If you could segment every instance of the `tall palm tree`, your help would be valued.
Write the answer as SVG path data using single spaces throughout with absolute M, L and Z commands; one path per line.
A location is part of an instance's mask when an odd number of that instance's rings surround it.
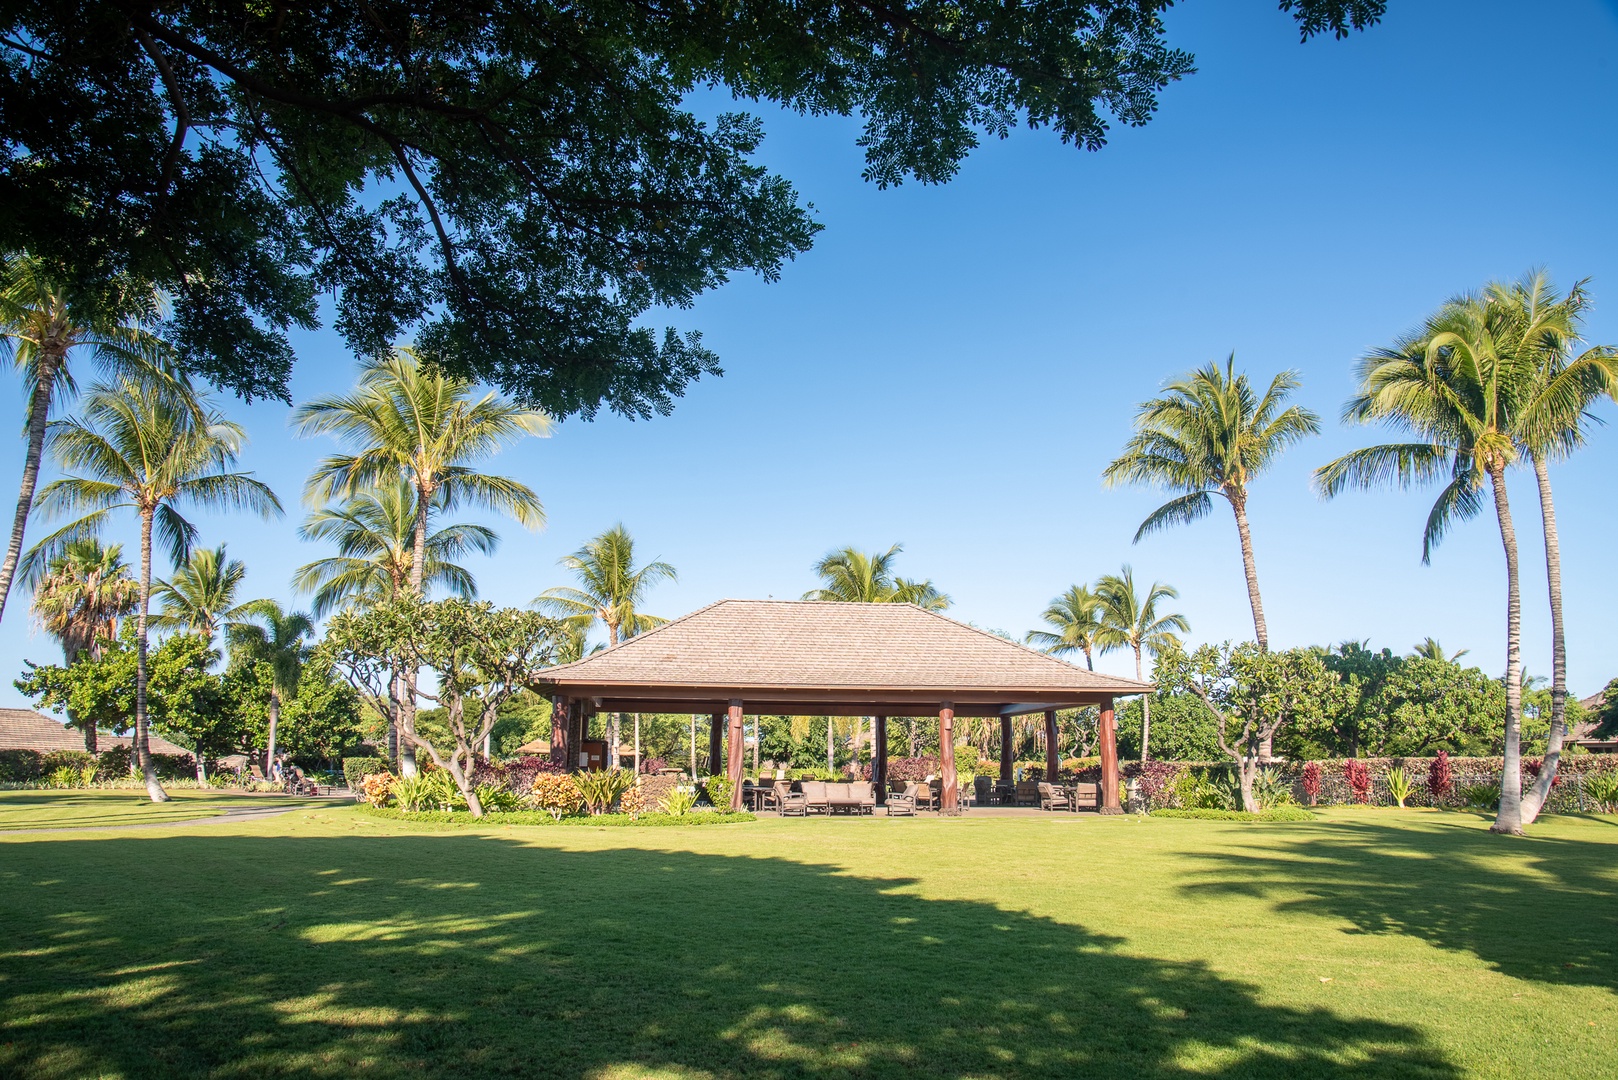
M 251 510 L 265 519 L 282 511 L 273 491 L 249 474 L 228 471 L 237 461 L 245 433 L 202 400 L 171 385 L 125 375 L 111 383 L 94 387 L 83 403 L 82 417 L 52 423 L 51 451 L 66 475 L 46 486 L 37 501 L 41 511 L 51 516 L 84 511 L 88 513 L 39 542 L 24 559 L 25 574 L 32 564 L 44 565 L 71 541 L 95 535 L 115 509 L 134 509 L 140 522 L 140 569 L 137 617 L 136 722 L 135 747 L 150 798 L 158 802 L 168 800 L 152 766 L 148 742 L 147 659 L 153 533 L 158 533 L 175 565 L 185 562 L 197 530 L 176 508 L 183 503 L 206 508 Z
M 1505 480 L 1506 470 L 1519 459 L 1519 447 L 1513 436 L 1513 420 L 1533 381 L 1533 364 L 1520 346 L 1525 328 L 1513 326 L 1509 314 L 1482 294 L 1466 294 L 1449 302 L 1416 332 L 1402 338 L 1392 347 L 1373 351 L 1358 364 L 1359 391 L 1344 408 L 1344 420 L 1364 423 L 1377 422 L 1409 433 L 1413 441 L 1368 447 L 1343 456 L 1316 471 L 1316 487 L 1328 499 L 1351 487 L 1366 489 L 1392 484 L 1404 488 L 1448 477 L 1428 517 L 1423 544 L 1424 563 L 1452 523 L 1481 512 L 1485 487 L 1491 492 L 1507 568 L 1507 651 L 1503 790 L 1493 831 L 1521 834 L 1521 609 L 1518 546 Z
M 530 529 L 544 524 L 544 511 L 538 497 L 529 487 L 510 478 L 479 472 L 474 465 L 523 437 L 548 435 L 551 422 L 543 413 L 515 405 L 489 393 L 474 399 L 474 385 L 422 364 L 412 349 L 398 348 L 363 364 L 358 385 L 351 393 L 312 400 L 296 408 L 292 421 L 301 435 L 331 434 L 354 452 L 325 458 L 309 479 L 305 497 L 318 501 L 345 498 L 404 479 L 415 492 L 409 586 L 416 595 L 424 595 L 431 515 L 466 503 L 505 513 Z M 403 732 L 414 731 L 416 671 L 405 671 L 397 722 Z M 401 770 L 410 776 L 416 772 L 413 744 L 406 738 L 400 754 Z
M 533 602 L 541 609 L 577 627 L 588 627 L 599 621 L 607 633 L 609 648 L 623 640 L 664 624 L 668 620 L 639 610 L 649 590 L 660 581 L 677 581 L 676 569 L 667 563 L 656 560 L 636 569 L 633 539 L 620 522 L 559 562 L 574 573 L 579 582 L 579 588 L 563 587 L 548 589 Z M 617 768 L 619 715 L 608 714 L 610 767 Z
M 193 549 L 187 562 L 175 570 L 171 579 L 153 582 L 153 595 L 162 605 L 163 612 L 149 616 L 148 625 L 156 630 L 181 630 L 199 634 L 211 643 L 219 628 L 240 616 L 244 609 L 235 601 L 247 569 L 242 561 L 228 558 L 225 545 L 221 544 L 217 549 Z
M 1106 575 L 1099 579 L 1095 592 L 1101 601 L 1101 627 L 1096 641 L 1103 653 L 1126 647 L 1133 650 L 1137 680 L 1144 681 L 1143 653 L 1156 654 L 1166 648 L 1180 645 L 1178 633 L 1189 633 L 1189 622 L 1179 613 L 1159 614 L 1158 607 L 1161 602 L 1178 598 L 1177 589 L 1156 581 L 1142 593 L 1135 584 L 1131 567 L 1126 564 L 1118 575 Z M 1150 696 L 1143 694 L 1141 760 L 1148 758 L 1150 722 Z
M 1439 641 L 1429 635 L 1421 642 L 1414 646 L 1412 652 L 1413 657 L 1452 663 L 1458 662 L 1462 657 L 1469 654 L 1469 649 L 1462 649 L 1452 654 L 1447 653 Z
M 311 649 L 306 641 L 314 635 L 313 619 L 306 613 L 285 611 L 274 599 L 258 599 L 246 603 L 238 609 L 239 617 L 225 628 L 232 663 L 264 661 L 270 664 L 272 672 L 269 704 L 266 758 L 266 775 L 276 759 L 278 725 L 281 707 L 296 694 L 304 663 Z
M 104 370 L 157 373 L 165 368 L 166 352 L 163 343 L 144 328 L 160 314 L 155 294 L 150 290 L 128 288 L 120 283 L 101 295 L 69 297 L 45 272 L 39 261 L 24 253 L 0 257 L 0 349 L 6 350 L 21 373 L 29 399 L 24 467 L 10 538 L 0 569 L 0 615 L 4 609 L 22 551 L 27 520 L 32 508 L 51 409 L 77 392 L 72 357 L 84 352 Z
M 894 544 L 885 553 L 869 554 L 851 546 L 831 551 L 815 564 L 814 573 L 823 580 L 821 587 L 805 592 L 805 600 L 876 603 L 886 602 L 915 604 L 931 611 L 944 611 L 951 605 L 951 598 L 938 590 L 930 580 L 919 581 L 895 576 L 892 566 L 903 549 L 902 544 Z
M 313 511 L 298 530 L 301 539 L 336 543 L 339 554 L 301 566 L 294 574 L 293 588 L 312 595 L 312 614 L 318 619 L 355 601 L 363 603 L 398 598 L 410 585 L 414 553 L 415 491 L 407 481 L 402 478 L 357 493 L 338 504 Z M 491 554 L 498 548 L 499 536 L 487 526 L 466 523 L 436 526 L 427 535 L 422 586 L 426 593 L 438 587 L 463 598 L 476 597 L 476 582 L 471 572 L 454 561 L 469 553 Z
M 1520 452 L 1534 471 L 1541 511 L 1553 645 L 1550 727 L 1543 764 L 1533 786 L 1524 794 L 1521 813 L 1524 825 L 1536 819 L 1554 784 L 1566 731 L 1566 648 L 1562 598 L 1560 544 L 1548 463 L 1564 458 L 1583 445 L 1590 407 L 1601 397 L 1618 398 L 1618 349 L 1599 345 L 1579 351 L 1581 325 L 1590 301 L 1583 282 L 1576 283 L 1565 297 L 1557 293 L 1544 271 L 1535 271 L 1510 284 L 1493 283 L 1486 288 L 1487 302 L 1504 312 L 1528 379 L 1528 391 L 1519 403 L 1512 430 Z
M 1082 651 L 1089 670 L 1094 671 L 1093 657 L 1102 627 L 1103 599 L 1086 586 L 1073 585 L 1061 595 L 1053 599 L 1040 618 L 1051 627 L 1051 631 L 1034 630 L 1025 635 L 1025 643 L 1041 649 L 1051 655 L 1064 655 Z
M 104 546 L 93 537 L 71 541 L 50 562 L 34 588 L 32 609 L 41 626 L 61 643 L 66 666 L 72 666 L 82 658 L 99 659 L 104 644 L 117 638 L 119 619 L 133 611 L 138 601 L 138 588 L 121 557 L 121 545 Z M 94 716 L 83 728 L 86 750 L 94 754 L 98 749 Z M 69 712 L 69 726 L 77 726 L 78 719 Z
M 1257 644 L 1267 650 L 1268 637 L 1247 513 L 1250 481 L 1270 465 L 1289 444 L 1319 432 L 1319 416 L 1299 406 L 1283 407 L 1286 398 L 1300 385 L 1295 371 L 1278 373 L 1260 399 L 1244 374 L 1235 373 L 1232 353 L 1222 371 L 1215 362 L 1168 384 L 1162 396 L 1142 404 L 1135 419 L 1136 434 L 1126 445 L 1123 453 L 1103 471 L 1106 484 L 1142 483 L 1185 493 L 1156 509 L 1138 528 L 1134 541 L 1168 525 L 1196 521 L 1211 511 L 1215 494 L 1226 499 L 1235 516 Z

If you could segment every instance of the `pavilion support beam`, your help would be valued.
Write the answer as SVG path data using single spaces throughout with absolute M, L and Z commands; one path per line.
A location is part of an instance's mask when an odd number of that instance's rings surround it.
M 1113 698 L 1108 696 L 1101 699 L 1098 739 L 1100 746 L 1102 785 L 1102 797 L 1100 801 L 1100 814 L 1123 814 L 1119 798 L 1119 770 L 1116 743 L 1116 718 Z
M 1057 714 L 1055 710 L 1046 710 L 1044 714 L 1045 726 L 1045 753 L 1046 761 L 1045 778 L 1048 783 L 1055 780 L 1060 769 L 1060 760 L 1057 724 Z
M 1013 718 L 1009 715 L 1001 715 L 1000 720 L 1000 783 L 1010 785 L 1013 780 L 1014 742 L 1013 723 Z
M 722 742 L 726 721 L 726 714 L 720 713 L 712 713 L 710 717 L 709 743 L 707 765 L 707 775 L 719 775 L 722 757 Z
M 954 712 L 952 702 L 945 702 L 940 705 L 939 722 L 940 765 L 942 785 L 940 812 L 947 814 L 958 813 L 958 800 L 957 779 L 954 752 Z
M 885 805 L 887 789 L 887 717 L 882 715 L 873 716 L 872 780 L 874 788 L 875 801 L 879 805 Z
M 744 714 L 742 701 L 732 699 L 728 705 L 728 741 L 727 776 L 730 786 L 730 810 L 740 810 L 742 806 L 743 790 L 743 776 L 745 757 Z
M 570 756 L 577 751 L 572 751 L 570 714 L 572 709 L 571 700 L 565 697 L 557 697 L 552 699 L 552 710 L 550 748 L 550 759 L 553 764 L 570 771 L 574 766 Z

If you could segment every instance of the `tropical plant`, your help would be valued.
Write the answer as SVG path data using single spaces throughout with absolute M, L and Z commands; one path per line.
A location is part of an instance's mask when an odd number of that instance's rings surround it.
M 632 818 L 637 818 L 642 813 L 646 812 L 651 806 L 651 799 L 643 787 L 638 784 L 634 784 L 625 790 L 619 797 L 619 805 L 622 812 L 630 814 Z
M 1089 670 L 1094 670 L 1094 655 L 1103 626 L 1103 599 L 1086 586 L 1073 585 L 1061 595 L 1053 599 L 1040 618 L 1053 629 L 1031 631 L 1024 637 L 1027 644 L 1057 656 L 1082 652 Z
M 52 423 L 52 453 L 67 475 L 51 483 L 40 494 L 37 507 L 48 516 L 86 510 L 90 512 L 37 543 L 24 560 L 24 575 L 32 577 L 32 566 L 45 567 L 69 542 L 96 534 L 114 509 L 133 508 L 140 519 L 140 589 L 137 607 L 137 669 L 135 715 L 135 750 L 152 800 L 167 801 L 151 762 L 148 744 L 147 689 L 148 613 L 152 588 L 151 563 L 154 530 L 163 541 L 175 566 L 185 562 L 196 534 L 195 527 L 178 512 L 177 503 L 210 508 L 251 510 L 266 518 L 282 510 L 272 490 L 249 474 L 226 471 L 236 463 L 244 437 L 242 429 L 213 410 L 205 398 L 198 398 L 163 380 L 125 378 L 95 387 L 84 401 L 82 417 Z
M 168 351 L 163 342 L 145 328 L 162 315 L 155 292 L 148 288 L 134 288 L 127 279 L 115 279 L 106 289 L 69 293 L 53 281 L 41 261 L 27 254 L 0 255 L 0 348 L 9 353 L 23 380 L 29 399 L 23 474 L 7 550 L 0 564 L 0 614 L 4 609 L 22 551 L 27 520 L 31 512 L 52 409 L 77 393 L 72 358 L 83 351 L 105 372 L 133 373 L 168 379 Z
M 239 617 L 243 610 L 235 600 L 247 571 L 243 561 L 227 558 L 226 546 L 222 544 L 217 549 L 193 549 L 187 562 L 176 569 L 171 578 L 153 582 L 153 597 L 162 604 L 163 612 L 149 616 L 148 625 L 156 630 L 181 630 L 198 634 L 211 642 L 219 627 Z
M 364 800 L 370 805 L 379 807 L 384 806 L 393 794 L 397 778 L 385 770 L 364 774 L 360 780 L 359 787 Z
M 1142 657 L 1146 653 L 1157 654 L 1166 648 L 1179 646 L 1178 632 L 1189 632 L 1189 623 L 1183 615 L 1176 613 L 1158 615 L 1158 605 L 1163 601 L 1178 598 L 1178 592 L 1171 586 L 1156 581 L 1142 594 L 1135 584 L 1131 567 L 1125 564 L 1120 574 L 1103 576 L 1098 582 L 1095 595 L 1100 599 L 1100 626 L 1095 642 L 1102 653 L 1128 647 L 1134 653 L 1136 679 L 1144 681 Z M 1150 729 L 1150 695 L 1142 697 L 1141 761 L 1147 760 Z
M 517 795 L 502 785 L 483 783 L 475 786 L 475 793 L 481 806 L 485 812 L 512 812 L 521 809 L 521 802 Z
M 628 771 L 614 768 L 596 771 L 577 773 L 574 778 L 586 808 L 593 815 L 604 813 L 621 794 L 634 784 L 634 775 Z
M 51 560 L 34 587 L 33 612 L 40 625 L 61 643 L 66 664 L 69 668 L 82 657 L 99 658 L 105 644 L 117 639 L 119 619 L 136 609 L 139 589 L 121 558 L 121 545 L 104 546 L 96 538 L 84 538 L 67 543 L 60 554 Z M 82 728 L 87 752 L 97 752 L 97 728 L 94 716 L 81 725 L 69 709 L 68 725 Z
M 1439 750 L 1429 766 L 1427 782 L 1428 790 L 1434 804 L 1439 805 L 1450 796 L 1453 789 L 1453 783 L 1448 751 Z
M 620 522 L 559 562 L 574 573 L 580 586 L 548 589 L 533 601 L 538 608 L 562 620 L 580 635 L 578 645 L 582 652 L 584 634 L 597 621 L 606 630 L 609 648 L 621 640 L 661 626 L 668 620 L 643 612 L 640 608 L 651 588 L 661 581 L 677 581 L 676 569 L 667 563 L 656 560 L 636 568 L 633 538 Z M 621 719 L 619 713 L 607 714 L 608 766 L 617 769 Z
M 1317 802 L 1321 789 L 1321 770 L 1318 762 L 1310 761 L 1305 764 L 1302 775 L 1302 786 L 1311 806 Z
M 1609 813 L 1618 812 L 1618 771 L 1602 771 L 1589 774 L 1583 778 L 1583 791 L 1596 805 L 1599 811 Z
M 662 802 L 662 808 L 664 812 L 672 816 L 681 817 L 689 813 L 697 802 L 697 795 L 695 785 L 677 785 L 666 794 Z
M 1370 798 L 1372 779 L 1368 765 L 1363 760 L 1351 759 L 1344 762 L 1342 768 L 1344 779 L 1348 786 L 1354 802 L 1362 804 L 1368 803 Z
M 1222 369 L 1214 362 L 1168 384 L 1163 395 L 1141 405 L 1134 421 L 1137 433 L 1102 474 L 1105 484 L 1142 483 L 1183 493 L 1150 514 L 1136 531 L 1135 541 L 1167 525 L 1193 522 L 1210 513 L 1215 495 L 1227 499 L 1236 521 L 1256 639 L 1262 650 L 1269 645 L 1247 513 L 1250 481 L 1273 463 L 1287 446 L 1319 431 L 1319 416 L 1299 406 L 1283 407 L 1286 398 L 1300 385 L 1295 371 L 1280 372 L 1260 398 L 1245 375 L 1234 373 L 1234 353 Z
M 1464 807 L 1486 811 L 1492 811 L 1496 809 L 1501 799 L 1501 786 L 1496 783 L 1464 784 L 1457 790 L 1457 794 Z
M 1392 767 L 1386 771 L 1384 779 L 1390 795 L 1401 809 L 1406 807 L 1406 802 L 1414 792 L 1414 784 L 1403 767 Z
M 715 810 L 725 811 L 731 809 L 734 786 L 728 777 L 720 775 L 709 776 L 704 782 L 704 787 L 710 804 Z M 836 779 L 844 779 L 840 775 Z
M 270 666 L 272 673 L 268 702 L 266 762 L 275 762 L 278 731 L 282 707 L 296 695 L 304 665 L 310 653 L 308 642 L 314 635 L 313 619 L 305 613 L 284 611 L 279 603 L 272 599 L 258 599 L 242 605 L 233 611 L 237 619 L 225 628 L 233 664 L 263 662 Z
M 940 592 L 929 579 L 920 581 L 895 576 L 892 566 L 904 547 L 896 543 L 883 553 L 870 554 L 848 546 L 830 552 L 814 565 L 813 571 L 822 581 L 821 586 L 804 593 L 803 600 L 873 603 L 911 603 L 931 611 L 944 611 L 951 605 L 951 597 Z
M 354 451 L 325 458 L 307 481 L 306 496 L 318 500 L 344 500 L 405 481 L 413 492 L 409 586 L 413 595 L 424 597 L 429 566 L 428 547 L 433 512 L 450 512 L 466 503 L 509 515 L 527 528 L 540 528 L 545 518 L 539 498 L 528 486 L 510 478 L 479 472 L 474 465 L 527 435 L 548 435 L 551 421 L 542 413 L 518 406 L 489 393 L 473 400 L 473 384 L 422 364 L 412 349 L 400 347 L 363 364 L 358 385 L 351 393 L 311 400 L 295 409 L 293 423 L 302 436 L 329 434 Z M 400 766 L 407 774 L 415 770 L 414 745 L 407 736 L 414 730 L 418 673 L 405 669 L 396 707 L 388 711 L 401 733 Z
M 559 820 L 563 815 L 576 812 L 583 803 L 583 795 L 573 775 L 564 773 L 548 773 L 542 772 L 536 775 L 532 783 L 530 800 L 541 809 L 551 813 L 554 818 Z
M 1449 663 L 1456 663 L 1463 657 L 1469 654 L 1470 650 L 1466 649 L 1459 650 L 1452 654 L 1447 653 L 1438 640 L 1429 635 L 1421 642 L 1414 646 L 1411 653 L 1412 657 L 1439 661 Z
M 408 812 L 416 812 L 429 807 L 436 787 L 429 778 L 431 774 L 419 773 L 414 775 L 397 777 L 392 780 L 391 793 L 401 810 Z

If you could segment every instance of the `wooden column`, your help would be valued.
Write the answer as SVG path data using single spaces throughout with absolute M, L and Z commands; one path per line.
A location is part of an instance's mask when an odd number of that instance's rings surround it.
M 552 698 L 552 709 L 550 761 L 569 772 L 574 767 L 570 757 L 572 744 L 570 715 L 572 711 L 569 699 L 562 697 Z
M 1013 780 L 1013 764 L 1014 746 L 1013 723 L 1012 717 L 1008 715 L 1001 715 L 1000 720 L 1000 783 L 1009 785 Z
M 1113 697 L 1107 696 L 1100 703 L 1100 712 L 1098 738 L 1100 746 L 1102 785 L 1100 812 L 1104 814 L 1119 814 L 1123 812 L 1118 798 L 1119 774 L 1116 740 L 1116 720 Z
M 709 745 L 707 765 L 707 775 L 719 775 L 722 751 L 722 739 L 727 716 L 722 713 L 712 713 L 710 717 Z
M 1046 758 L 1046 774 L 1045 778 L 1047 782 L 1054 782 L 1060 769 L 1060 758 L 1058 740 L 1057 715 L 1055 710 L 1048 710 L 1044 712 L 1045 726 Z
M 878 805 L 884 805 L 887 791 L 887 717 L 878 715 L 873 718 L 873 735 L 872 780 L 874 787 L 875 800 Z
M 569 753 L 572 760 L 566 766 L 569 771 L 579 771 L 578 755 L 582 748 L 583 742 L 587 735 L 591 709 L 589 702 L 584 699 L 573 699 L 570 710 L 569 724 L 572 734 L 569 745 Z
M 730 783 L 730 810 L 738 810 L 742 808 L 745 743 L 743 702 L 732 699 L 729 705 L 728 715 L 729 739 L 728 743 L 727 776 Z
M 939 711 L 940 766 L 942 785 L 940 808 L 943 813 L 955 813 L 958 809 L 958 793 L 953 741 L 954 737 L 953 726 L 954 714 L 952 702 L 943 702 Z

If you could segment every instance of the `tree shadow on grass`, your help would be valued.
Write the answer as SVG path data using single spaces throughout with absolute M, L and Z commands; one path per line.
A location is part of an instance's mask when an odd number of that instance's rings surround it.
M 1260 1003 L 1253 987 L 1222 978 L 1202 965 L 1128 956 L 1115 938 L 976 902 L 920 899 L 899 880 L 874 880 L 788 860 L 629 849 L 577 853 L 465 834 L 351 838 L 176 837 L 7 844 L 0 877 L 0 1072 L 8 1076 L 496 1076 L 701 1078 L 1200 1076 L 1451 1077 L 1459 1073 L 1412 1028 Z
M 1618 989 L 1618 894 L 1614 844 L 1555 837 L 1506 838 L 1487 833 L 1470 820 L 1455 817 L 1383 824 L 1369 821 L 1333 822 L 1308 839 L 1289 833 L 1285 847 L 1256 842 L 1236 851 L 1199 852 L 1191 856 L 1205 865 L 1185 887 L 1191 894 L 1273 897 L 1277 908 L 1328 914 L 1348 921 L 1362 933 L 1413 935 L 1444 949 L 1469 952 L 1508 976 L 1551 983 Z

